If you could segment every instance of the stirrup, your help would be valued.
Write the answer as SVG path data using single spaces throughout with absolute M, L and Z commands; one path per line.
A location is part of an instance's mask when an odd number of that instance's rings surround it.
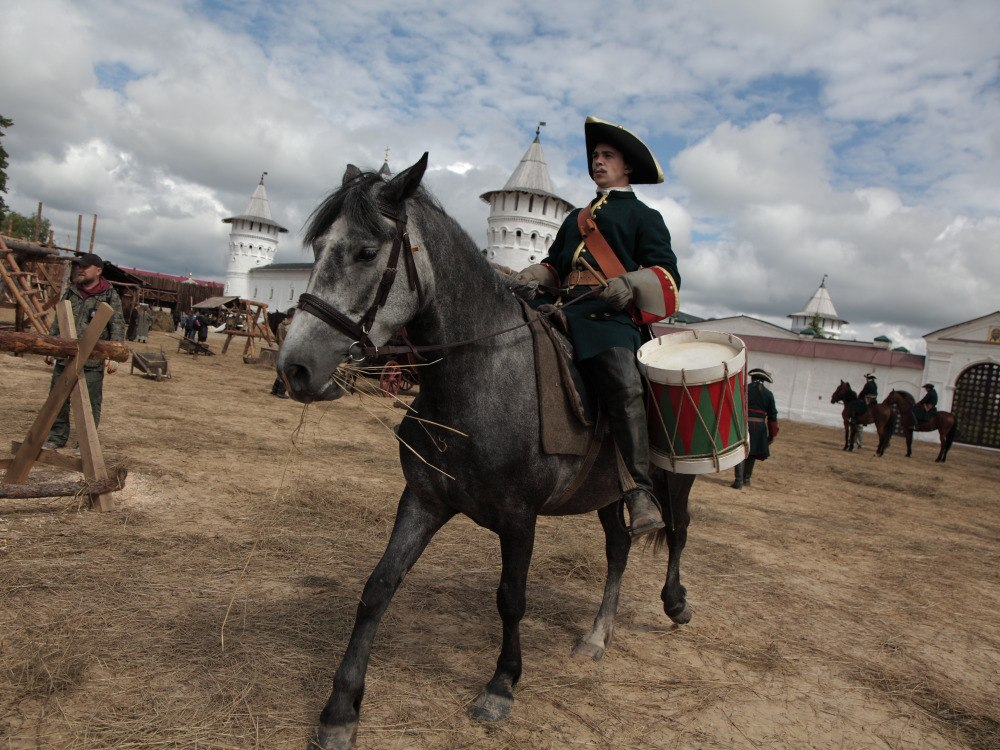
M 644 497 L 648 507 L 635 513 L 629 507 L 629 517 L 631 524 L 624 527 L 633 539 L 665 528 L 665 524 L 662 518 L 662 511 L 656 498 L 648 491 L 641 488 L 637 488 L 622 494 L 619 501 L 622 514 L 631 496 L 637 498 Z

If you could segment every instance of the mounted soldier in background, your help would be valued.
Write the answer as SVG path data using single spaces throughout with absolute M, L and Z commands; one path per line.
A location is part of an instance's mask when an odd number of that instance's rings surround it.
M 916 423 L 925 423 L 929 421 L 937 412 L 936 406 L 938 401 L 938 395 L 933 384 L 925 384 L 923 387 L 926 391 L 925 395 L 915 405 L 911 413 Z M 916 429 L 921 429 L 917 424 Z
M 866 382 L 858 395 L 858 397 L 864 406 L 864 411 L 857 410 L 857 417 L 854 422 L 855 426 L 854 434 L 856 447 L 861 449 L 864 424 L 857 419 L 864 415 L 870 409 L 877 404 L 877 399 L 878 391 L 875 373 L 869 373 L 865 375 Z

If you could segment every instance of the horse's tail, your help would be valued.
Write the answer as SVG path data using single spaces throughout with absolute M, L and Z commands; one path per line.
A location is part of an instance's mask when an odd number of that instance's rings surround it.
M 945 451 L 949 450 L 951 447 L 957 432 L 957 420 L 953 415 L 952 420 L 952 425 L 947 434 L 945 440 Z
M 669 533 L 669 525 L 667 527 L 660 529 L 654 534 L 647 536 L 646 547 L 652 546 L 652 552 L 654 556 L 659 553 L 662 549 L 669 547 L 668 537 Z
M 896 431 L 900 415 L 898 409 L 893 408 L 890 406 L 885 432 L 883 450 L 888 448 L 892 437 Z

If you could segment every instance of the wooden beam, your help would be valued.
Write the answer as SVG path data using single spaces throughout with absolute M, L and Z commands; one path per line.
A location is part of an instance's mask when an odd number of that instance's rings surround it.
M 78 385 L 71 393 L 71 412 L 75 425 L 83 471 L 85 479 L 90 482 L 100 482 L 107 479 L 108 475 L 97 433 L 97 427 L 93 417 L 91 400 L 84 375 L 81 371 L 78 375 Z M 75 322 L 72 317 L 72 309 L 69 302 L 65 301 L 57 306 L 57 318 L 61 332 L 75 339 L 76 335 Z M 109 492 L 91 493 L 91 506 L 102 512 L 113 510 L 113 498 Z M 104 326 L 97 332 L 102 334 Z
M 127 470 L 119 468 L 114 475 L 97 481 L 85 480 L 81 481 L 14 484 L 0 485 L 0 499 L 33 499 L 38 498 L 87 495 L 92 497 L 97 496 L 104 496 L 114 491 L 122 489 L 127 475 Z

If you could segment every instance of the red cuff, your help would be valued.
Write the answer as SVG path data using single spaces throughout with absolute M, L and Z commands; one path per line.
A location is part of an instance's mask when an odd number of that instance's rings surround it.
M 662 301 L 658 299 L 653 300 L 654 304 L 648 304 L 641 308 L 636 303 L 631 309 L 632 319 L 639 325 L 650 324 L 671 316 L 679 309 L 679 291 L 675 281 L 668 271 L 659 266 L 654 266 L 644 270 L 652 272 L 659 285 L 657 297 L 662 293 Z

